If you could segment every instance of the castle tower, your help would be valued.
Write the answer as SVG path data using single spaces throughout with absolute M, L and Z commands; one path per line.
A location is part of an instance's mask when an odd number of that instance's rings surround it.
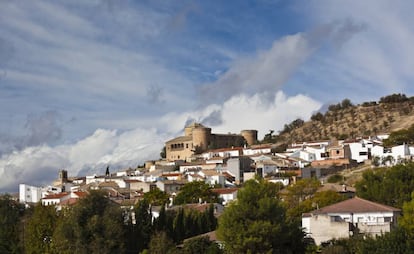
M 257 143 L 257 139 L 258 131 L 256 130 L 243 130 L 242 129 L 241 134 L 245 140 L 246 140 L 248 145 L 252 145 Z
M 68 179 L 68 177 L 67 170 L 60 170 L 59 173 L 59 178 L 58 180 L 62 183 L 66 183 Z
M 187 136 L 191 136 L 193 132 L 194 129 L 199 128 L 206 128 L 205 126 L 199 123 L 193 122 L 193 123 L 188 125 L 188 126 L 185 127 L 184 131 L 184 135 Z
M 206 151 L 208 147 L 210 140 L 211 132 L 211 128 L 208 128 L 201 125 L 202 126 L 197 127 L 192 130 L 192 134 L 193 142 L 194 147 L 200 147 L 198 148 L 202 151 Z

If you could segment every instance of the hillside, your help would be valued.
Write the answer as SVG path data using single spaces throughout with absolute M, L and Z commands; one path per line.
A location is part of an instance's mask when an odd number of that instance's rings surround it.
M 404 129 L 414 124 L 414 97 L 407 98 L 404 94 L 395 94 L 383 97 L 379 101 L 365 102 L 354 106 L 348 99 L 344 99 L 341 103 L 329 106 L 329 110 L 323 114 L 319 113 L 314 114 L 309 121 L 305 122 L 299 118 L 286 126 L 274 139 L 278 142 L 288 143 L 296 141 L 308 141 L 332 139 L 348 139 L 363 136 L 369 136 L 392 132 L 400 129 Z

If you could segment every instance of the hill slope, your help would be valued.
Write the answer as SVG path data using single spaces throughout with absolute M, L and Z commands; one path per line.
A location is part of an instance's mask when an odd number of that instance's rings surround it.
M 348 139 L 363 136 L 370 136 L 387 133 L 401 129 L 405 129 L 414 124 L 414 97 L 408 98 L 403 94 L 394 95 L 382 97 L 379 102 L 365 102 L 358 105 L 354 105 L 347 99 L 336 105 L 331 105 L 325 114 L 319 113 L 313 115 L 310 121 L 305 122 L 299 119 L 296 120 L 291 123 L 286 125 L 279 135 L 275 137 L 278 142 L 284 142 L 288 143 L 296 141 L 309 141 L 331 139 Z

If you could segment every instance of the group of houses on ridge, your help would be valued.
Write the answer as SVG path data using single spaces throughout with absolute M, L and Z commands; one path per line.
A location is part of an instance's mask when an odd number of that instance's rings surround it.
M 244 130 L 239 134 L 213 134 L 210 129 L 199 123 L 193 123 L 184 128 L 184 135 L 165 142 L 166 159 L 146 162 L 144 168 L 129 168 L 110 173 L 108 167 L 104 175 L 96 175 L 69 177 L 66 170 L 60 170 L 58 179 L 50 186 L 38 187 L 22 183 L 19 187 L 19 199 L 21 203 L 30 204 L 40 202 L 44 205 L 55 205 L 58 209 L 74 204 L 91 190 L 103 190 L 107 192 L 110 199 L 126 207 L 135 205 L 147 191 L 157 188 L 170 195 L 170 207 L 176 195 L 187 182 L 202 181 L 212 186 L 221 199 L 224 206 L 237 198 L 238 187 L 244 182 L 258 175 L 272 182 L 278 182 L 284 185 L 294 184 L 297 178 L 323 178 L 332 173 L 364 163 L 371 163 L 375 160 L 378 165 L 392 165 L 413 158 L 414 148 L 405 144 L 390 148 L 382 147 L 382 141 L 386 136 L 369 137 L 350 140 L 327 140 L 307 142 L 297 142 L 290 144 L 284 152 L 277 153 L 273 144 L 259 144 L 256 130 Z M 395 223 L 399 210 L 355 197 L 344 201 L 303 215 L 302 221 L 305 232 L 319 244 L 334 237 L 346 237 L 357 231 L 373 234 L 390 231 Z M 349 194 L 349 190 L 343 188 L 337 192 L 345 192 Z

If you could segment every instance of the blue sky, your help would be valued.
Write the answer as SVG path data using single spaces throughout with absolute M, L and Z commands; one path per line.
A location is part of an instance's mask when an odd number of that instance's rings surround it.
M 2 0 L 0 4 L 0 138 L 0 191 L 15 191 L 18 183 L 46 184 L 55 178 L 60 167 L 68 169 L 70 175 L 103 172 L 108 164 L 115 170 L 124 167 L 135 167 L 149 159 L 157 159 L 164 142 L 170 138 L 180 134 L 185 124 L 192 121 L 200 121 L 212 127 L 214 132 L 237 133 L 244 129 L 258 129 L 260 138 L 271 129 L 278 130 L 285 124 L 299 117 L 306 120 L 324 105 L 348 98 L 355 103 L 378 99 L 382 96 L 394 93 L 413 95 L 414 37 L 414 18 L 410 12 L 414 6 L 413 1 L 389 1 L 373 0 L 359 1 L 303 0 L 211 1 L 118 1 L 112 0 L 20 1 Z

